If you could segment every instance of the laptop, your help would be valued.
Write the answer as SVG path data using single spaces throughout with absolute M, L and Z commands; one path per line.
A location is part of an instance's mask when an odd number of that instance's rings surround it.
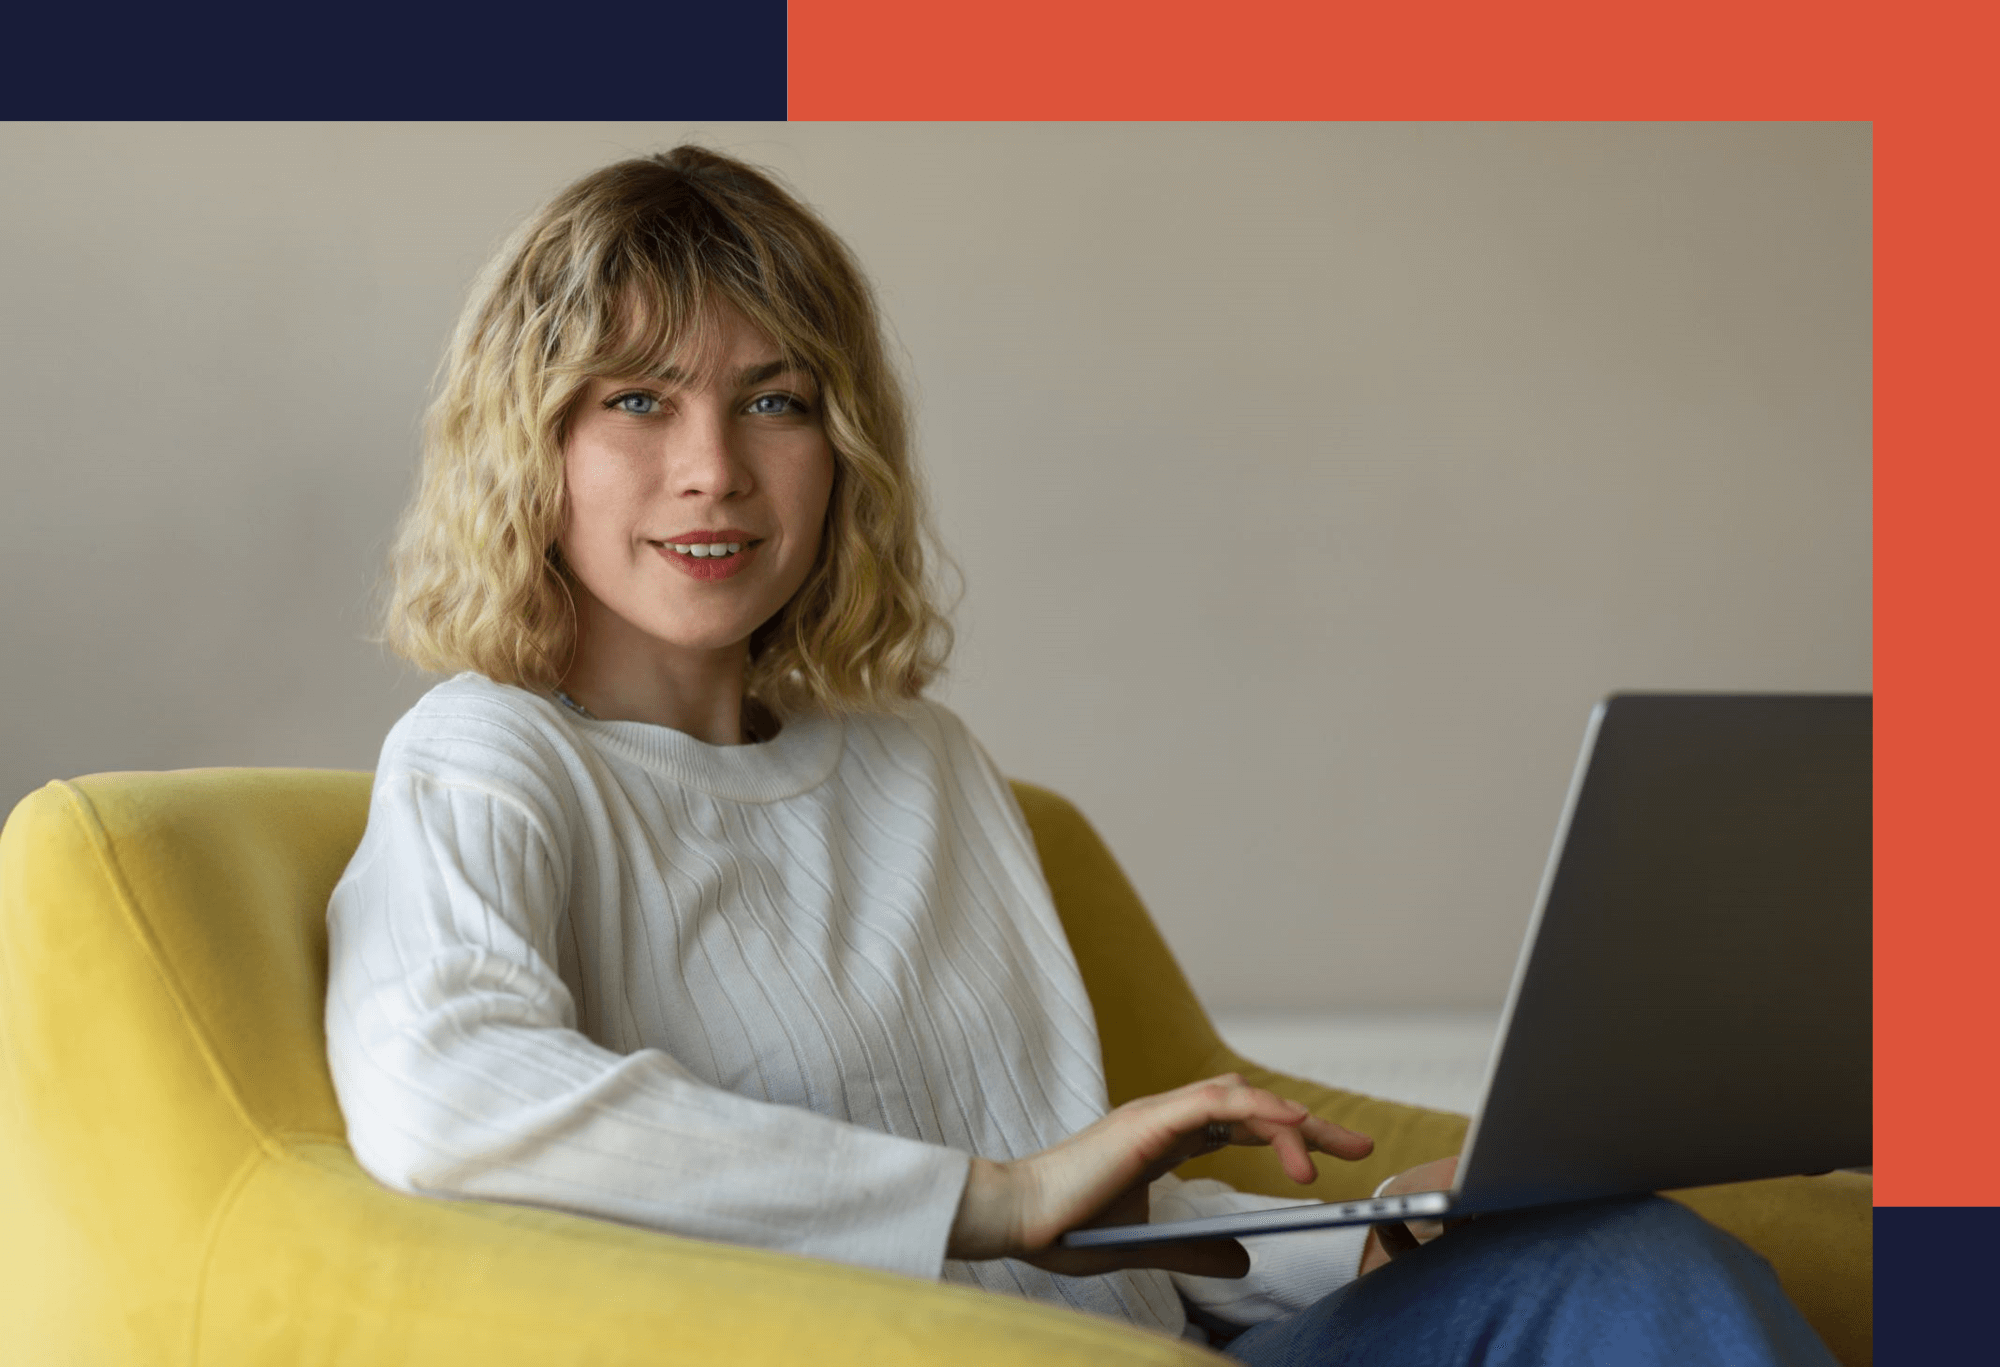
M 1061 1240 L 1066 1247 L 1123 1246 L 1400 1220 L 1443 1218 L 1871 1165 L 1872 695 L 1613 694 L 1593 709 L 1508 997 L 1483 1093 L 1451 1189 L 1172 1222 L 1075 1230 Z

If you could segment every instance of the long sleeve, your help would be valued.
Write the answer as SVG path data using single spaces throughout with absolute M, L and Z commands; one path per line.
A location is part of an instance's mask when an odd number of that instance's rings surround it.
M 332 1072 L 358 1160 L 380 1181 L 407 1192 L 544 1205 L 684 1234 L 936 1277 L 970 1160 L 962 1152 L 731 1092 L 702 1081 L 660 1048 L 615 1053 L 580 1033 L 572 994 L 555 969 L 565 895 L 562 850 L 549 822 L 512 795 L 414 772 L 387 772 L 378 779 L 364 841 L 330 902 L 330 988 L 326 1019 Z
M 1185 1310 L 1166 1273 L 1145 1270 L 1069 1279 L 1009 1258 L 968 1263 L 943 1257 L 973 1155 L 1005 1161 L 1044 1149 L 1099 1119 L 1108 1107 L 1090 1001 L 1012 795 L 957 717 L 931 703 L 892 713 L 788 715 L 778 735 L 757 745 L 715 747 L 663 726 L 579 718 L 531 692 L 466 673 L 431 690 L 385 739 L 367 831 L 329 906 L 328 1058 L 358 1160 L 384 1183 L 408 1192 L 549 1206 L 686 1235 L 870 1266 L 1038 1299 L 1177 1333 Z
M 1242 1241 L 1252 1263 L 1248 1274 L 1239 1280 L 1170 1274 L 1177 1290 L 1191 1303 L 1222 1321 L 1248 1326 L 1300 1310 L 1357 1276 L 1368 1226 L 1346 1226 L 1255 1237 Z M 1245 1193 L 1211 1179 L 1184 1180 L 1169 1176 L 1155 1182 L 1149 1195 L 1152 1219 L 1161 1222 L 1298 1205 L 1297 1199 Z

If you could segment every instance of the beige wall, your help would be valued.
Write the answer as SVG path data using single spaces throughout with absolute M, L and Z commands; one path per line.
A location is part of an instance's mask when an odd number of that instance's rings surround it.
M 942 690 L 1008 770 L 1069 792 L 1105 831 L 1205 996 L 1218 1007 L 1498 1006 L 1590 702 L 1609 688 L 1870 688 L 1870 134 L 1867 125 L 711 125 L 692 131 L 784 174 L 858 249 L 908 354 L 942 525 L 968 579 L 956 673 Z M 688 126 L 14 126 L 0 127 L 0 400 L 7 416 L 0 526 L 0 805 L 49 778 L 103 769 L 245 764 L 369 767 L 384 729 L 425 687 L 361 640 L 371 575 L 410 478 L 417 420 L 438 352 L 470 274 L 511 224 L 564 181 L 608 159 L 673 143 Z

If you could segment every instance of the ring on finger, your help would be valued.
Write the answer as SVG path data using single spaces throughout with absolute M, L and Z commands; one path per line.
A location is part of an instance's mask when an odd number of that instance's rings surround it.
M 1214 1121 L 1207 1124 L 1203 1132 L 1204 1150 L 1211 1151 L 1230 1145 L 1233 1138 L 1233 1122 Z

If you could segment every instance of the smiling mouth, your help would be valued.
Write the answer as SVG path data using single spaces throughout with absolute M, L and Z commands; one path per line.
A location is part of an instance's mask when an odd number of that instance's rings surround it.
M 678 555 L 697 559 L 710 558 L 725 558 L 736 555 L 748 546 L 757 544 L 753 541 L 740 542 L 726 542 L 681 544 L 671 543 L 655 543 Z
M 678 571 L 699 581 L 717 581 L 733 577 L 750 564 L 763 544 L 762 539 L 745 538 L 731 541 L 677 542 L 656 541 L 651 543 L 656 551 Z

